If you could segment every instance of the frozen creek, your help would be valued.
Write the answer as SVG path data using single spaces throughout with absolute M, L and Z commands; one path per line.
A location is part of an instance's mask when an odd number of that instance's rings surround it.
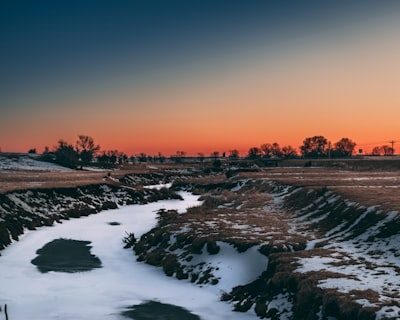
M 209 285 L 202 288 L 189 282 L 166 277 L 162 270 L 137 261 L 132 250 L 123 249 L 122 238 L 129 232 L 134 232 L 136 239 L 156 225 L 157 209 L 175 209 L 183 213 L 186 208 L 199 204 L 198 197 L 182 191 L 184 201 L 172 200 L 158 202 L 145 205 L 133 205 L 114 210 L 105 211 L 91 216 L 74 219 L 49 227 L 43 227 L 35 231 L 27 231 L 20 239 L 1 252 L 0 261 L 0 307 L 7 303 L 9 320 L 43 319 L 50 320 L 127 319 L 120 314 L 131 306 L 153 301 L 180 306 L 204 320 L 209 320 L 226 318 L 233 319 L 258 319 L 253 312 L 237 313 L 231 311 L 232 305 L 219 301 L 220 288 Z M 55 239 L 61 238 L 90 241 L 91 253 L 101 260 L 102 268 L 80 273 L 66 273 L 54 272 L 42 273 L 30 261 L 37 257 L 36 251 Z

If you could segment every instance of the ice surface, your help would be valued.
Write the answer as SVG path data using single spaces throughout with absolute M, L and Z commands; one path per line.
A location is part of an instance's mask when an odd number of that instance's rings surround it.
M 151 300 L 180 306 L 199 316 L 202 320 L 233 319 L 257 319 L 255 312 L 241 313 L 234 313 L 230 304 L 220 301 L 220 287 L 206 286 L 202 288 L 187 281 L 181 281 L 165 276 L 162 270 L 137 261 L 132 251 L 123 248 L 122 238 L 129 232 L 134 232 L 137 238 L 156 225 L 156 213 L 160 208 L 169 209 L 177 209 L 182 213 L 187 207 L 199 205 L 197 196 L 186 193 L 181 193 L 185 201 L 174 200 L 162 201 L 145 205 L 133 205 L 63 222 L 52 227 L 44 227 L 37 230 L 26 232 L 19 240 L 2 251 L 0 258 L 0 305 L 8 304 L 9 318 L 13 320 L 40 319 L 53 320 L 124 319 L 121 314 L 127 307 Z M 102 268 L 82 273 L 60 273 L 56 272 L 40 273 L 30 261 L 36 257 L 36 250 L 53 240 L 61 237 L 78 240 L 91 241 L 91 252 L 102 260 Z M 223 259 L 219 261 L 223 277 L 227 276 L 227 281 L 222 283 L 233 285 L 234 280 L 241 284 L 242 279 L 229 277 L 229 272 L 231 259 Z M 118 222 L 120 225 L 110 225 L 109 222 Z

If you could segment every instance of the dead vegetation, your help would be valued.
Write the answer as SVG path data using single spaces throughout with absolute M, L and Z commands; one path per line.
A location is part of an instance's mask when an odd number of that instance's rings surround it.
M 258 246 L 260 252 L 269 257 L 268 269 L 254 282 L 242 285 L 223 295 L 222 300 L 234 302 L 234 310 L 244 312 L 253 307 L 258 316 L 279 319 L 279 312 L 268 304 L 278 296 L 285 295 L 293 306 L 293 319 L 318 319 L 318 315 L 340 319 L 376 319 L 376 312 L 387 306 L 393 306 L 384 311 L 386 319 L 395 319 L 398 295 L 396 284 L 390 283 L 392 274 L 400 275 L 392 257 L 399 257 L 395 238 L 399 232 L 399 221 L 392 212 L 400 205 L 388 188 L 382 188 L 381 198 L 371 198 L 370 187 L 376 186 L 396 188 L 399 182 L 398 171 L 377 173 L 344 171 L 330 168 L 270 168 L 252 172 L 241 172 L 228 178 L 221 175 L 199 178 L 190 178 L 173 186 L 202 194 L 203 206 L 188 209 L 186 215 L 178 215 L 149 232 L 151 242 L 144 238 L 138 243 L 152 245 L 139 253 L 139 259 L 161 265 L 168 275 L 191 280 L 197 283 L 212 283 L 218 280 L 213 277 L 213 270 L 188 267 L 193 256 L 205 251 L 212 253 L 218 240 L 234 244 L 239 252 L 245 251 L 251 246 Z M 353 283 L 353 289 L 342 291 L 340 283 Z M 185 254 L 175 255 L 175 249 Z M 380 287 L 376 287 L 375 283 L 381 283 Z M 186 259 L 189 264 L 181 262 Z M 148 257 L 145 251 L 151 252 Z
M 317 315 L 342 319 L 375 319 L 377 311 L 387 307 L 386 319 L 395 319 L 400 297 L 397 287 L 399 283 L 392 280 L 400 275 L 398 264 L 399 252 L 398 241 L 400 221 L 396 211 L 400 211 L 400 203 L 396 192 L 400 185 L 400 172 L 393 169 L 375 171 L 361 170 L 356 172 L 354 164 L 349 163 L 331 167 L 291 168 L 258 168 L 253 170 L 237 171 L 234 175 L 216 174 L 187 174 L 188 168 L 164 168 L 167 172 L 182 176 L 173 185 L 173 190 L 187 190 L 202 195 L 203 206 L 189 208 L 186 214 L 182 215 L 174 211 L 160 212 L 159 225 L 147 233 L 133 245 L 139 260 L 162 267 L 167 275 L 201 284 L 219 282 L 208 263 L 190 264 L 195 256 L 204 253 L 219 254 L 218 241 L 232 243 L 240 253 L 252 246 L 258 246 L 260 252 L 269 258 L 268 269 L 254 282 L 239 286 L 223 296 L 223 300 L 232 301 L 236 311 L 246 311 L 253 307 L 259 317 L 279 318 L 279 312 L 267 305 L 278 295 L 286 295 L 293 307 L 293 319 L 318 319 Z M 56 184 L 81 183 L 104 178 L 104 173 L 77 172 L 65 174 L 65 180 Z M 138 167 L 133 181 L 141 175 L 145 178 L 163 173 L 159 169 Z M 65 173 L 38 173 L 33 181 L 63 179 Z M 327 282 L 330 278 L 338 282 L 353 281 L 356 285 L 350 290 L 344 291 Z M 23 175 L 18 182 L 18 174 L 15 188 L 20 188 L 29 177 Z M 121 178 L 125 172 L 112 172 L 111 177 Z M 121 183 L 109 178 L 108 183 Z M 315 267 L 316 262 L 322 266 Z

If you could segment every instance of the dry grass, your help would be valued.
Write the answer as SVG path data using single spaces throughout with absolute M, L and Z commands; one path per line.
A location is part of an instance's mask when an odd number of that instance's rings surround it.
M 306 239 L 301 235 L 289 232 L 290 226 L 287 221 L 290 217 L 286 211 L 274 204 L 271 195 L 249 188 L 244 189 L 236 193 L 226 189 L 219 189 L 213 190 L 202 196 L 203 206 L 197 207 L 189 208 L 187 214 L 178 216 L 175 221 L 169 222 L 169 226 L 163 226 L 170 232 L 179 232 L 182 228 L 190 230 L 199 237 L 206 237 L 210 239 L 236 243 L 257 244 L 266 244 L 270 248 L 274 247 L 278 250 L 289 250 L 288 245 L 294 248 L 306 243 Z
M 350 200 L 366 206 L 379 206 L 386 211 L 395 210 L 400 211 L 400 202 L 398 196 L 398 192 L 400 189 L 400 170 L 382 171 L 352 171 L 333 168 L 270 168 L 254 173 L 243 173 L 239 176 L 243 178 L 253 178 L 258 179 L 267 178 L 281 183 L 315 189 L 326 188 L 333 191 Z
M 81 171 L 67 172 L 51 172 L 19 171 L 5 170 L 0 172 L 0 194 L 9 191 L 22 189 L 41 188 L 71 187 L 102 182 L 102 178 L 107 174 L 104 172 L 85 172 Z
M 73 187 L 85 185 L 102 183 L 106 182 L 110 184 L 116 184 L 114 180 L 106 178 L 110 172 L 112 178 L 120 178 L 127 174 L 135 173 L 140 174 L 145 173 L 158 172 L 163 169 L 178 169 L 182 166 L 177 167 L 176 165 L 153 165 L 155 166 L 140 164 L 130 164 L 115 170 L 93 171 L 85 171 L 79 170 L 64 172 L 38 171 L 28 170 L 0 170 L 0 193 L 3 193 L 14 190 L 28 189 L 47 188 Z

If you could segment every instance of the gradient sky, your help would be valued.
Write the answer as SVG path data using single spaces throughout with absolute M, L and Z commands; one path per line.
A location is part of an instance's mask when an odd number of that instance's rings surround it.
M 60 138 L 75 143 L 78 134 L 91 135 L 103 150 L 117 149 L 130 155 L 142 152 L 169 155 L 181 149 L 189 154 L 220 152 L 238 149 L 244 154 L 250 147 L 272 142 L 299 147 L 307 136 L 322 135 L 334 143 L 343 137 L 349 137 L 365 149 L 384 144 L 393 139 L 400 140 L 400 1 L 393 0 L 261 1 L 175 1 L 35 0 L 0 0 L 0 147 L 3 152 L 24 152 L 34 147 L 41 151 L 45 146 L 54 147 Z

